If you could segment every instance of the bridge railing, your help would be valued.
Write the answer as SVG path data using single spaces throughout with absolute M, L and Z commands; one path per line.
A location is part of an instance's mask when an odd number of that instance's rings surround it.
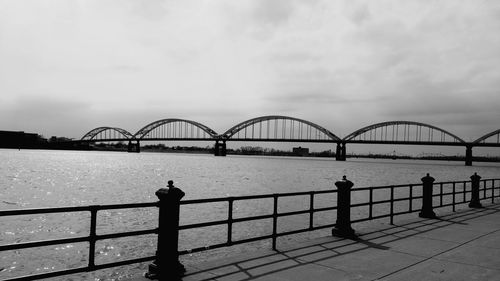
M 143 262 L 154 261 L 150 271 L 150 276 L 164 275 L 178 275 L 183 273 L 184 267 L 180 266 L 172 266 L 173 262 L 179 264 L 178 256 L 229 246 L 263 240 L 272 240 L 272 248 L 276 250 L 277 238 L 284 236 L 328 228 L 334 228 L 332 233 L 349 237 L 355 232 L 349 233 L 351 224 L 389 217 L 391 225 L 394 221 L 394 217 L 420 211 L 420 217 L 433 217 L 433 209 L 451 207 L 454 212 L 457 205 L 468 203 L 470 207 L 481 207 L 481 200 L 491 199 L 492 204 L 500 195 L 500 179 L 482 179 L 474 174 L 469 181 L 454 181 L 433 183 L 434 179 L 428 175 L 422 179 L 422 183 L 355 188 L 351 189 L 353 183 L 345 179 L 336 183 L 338 189 L 285 193 L 187 200 L 181 201 L 182 196 L 170 189 L 164 192 L 159 202 L 132 204 L 104 205 L 0 211 L 0 217 L 68 212 L 90 212 L 90 228 L 88 236 L 0 245 L 0 252 L 4 251 L 71 243 L 84 242 L 89 243 L 88 266 L 27 276 L 18 277 L 4 280 L 33 280 L 91 271 Z M 96 233 L 97 212 L 103 210 L 141 208 L 160 207 L 160 222 L 158 228 L 100 235 Z M 100 240 L 140 235 L 158 234 L 158 247 L 156 256 L 149 256 L 103 264 L 95 264 L 95 243 Z M 179 231 L 202 228 L 211 226 L 224 226 L 228 229 L 224 242 L 194 248 L 178 250 L 178 237 Z M 174 212 L 183 206 L 198 206 L 210 203 L 227 203 L 227 215 L 225 219 L 179 225 L 179 212 Z M 233 224 L 260 220 L 272 220 L 271 233 L 242 239 L 234 239 Z M 234 202 L 250 200 L 272 199 L 272 213 L 240 217 L 234 217 Z M 291 230 L 279 231 L 278 223 L 280 219 L 303 214 L 308 217 L 306 227 Z M 307 208 L 290 211 L 280 211 L 280 200 L 293 197 L 306 198 Z M 335 223 L 322 223 L 315 220 L 315 214 L 335 210 L 337 214 Z M 337 200 L 331 200 L 331 204 L 324 206 L 317 206 L 317 200 L 329 194 L 335 196 Z M 352 220 L 349 211 L 357 208 L 364 208 L 364 212 L 359 212 Z M 351 196 L 355 199 L 351 203 Z

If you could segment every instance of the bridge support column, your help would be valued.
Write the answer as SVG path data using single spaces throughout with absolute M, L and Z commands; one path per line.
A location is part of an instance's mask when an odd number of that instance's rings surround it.
M 214 156 L 226 156 L 226 142 L 224 141 L 223 140 L 221 144 L 219 141 L 216 141 L 214 148 Z
M 346 147 L 345 143 L 337 143 L 336 154 L 336 160 L 339 161 L 345 161 L 346 159 Z
M 220 156 L 226 156 L 227 152 L 226 146 L 226 142 L 224 140 L 220 146 Z
M 220 156 L 220 145 L 219 141 L 216 141 L 214 148 L 214 156 Z
M 133 142 L 134 141 L 129 141 L 128 148 L 128 152 L 130 152 L 139 153 L 140 151 L 140 143 L 138 139 L 135 145 Z
M 466 146 L 465 164 L 467 166 L 472 166 L 472 146 Z

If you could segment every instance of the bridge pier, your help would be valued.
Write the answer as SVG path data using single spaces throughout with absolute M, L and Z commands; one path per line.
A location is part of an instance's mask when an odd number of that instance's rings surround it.
M 216 141 L 214 148 L 214 156 L 226 156 L 227 152 L 226 147 L 226 141 L 222 141 L 222 143 L 221 143 L 218 141 Z
M 341 142 L 337 143 L 336 154 L 336 161 L 345 161 L 346 159 L 346 144 L 344 143 L 339 143 Z
M 223 141 L 220 147 L 220 156 L 226 156 L 227 152 L 226 146 L 226 142 L 224 141 Z
M 470 145 L 466 146 L 465 164 L 467 166 L 472 166 L 472 146 L 468 146 Z
M 133 141 L 129 141 L 128 148 L 128 152 L 130 153 L 134 152 L 132 153 L 140 153 L 140 143 L 138 139 L 137 141 L 134 145 Z

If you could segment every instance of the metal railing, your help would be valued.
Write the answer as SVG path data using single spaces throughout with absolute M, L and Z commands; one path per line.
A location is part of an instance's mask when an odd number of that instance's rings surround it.
M 492 204 L 500 195 L 500 179 L 482 179 L 474 174 L 469 181 L 435 182 L 428 174 L 420 184 L 411 184 L 356 188 L 351 189 L 353 183 L 345 179 L 336 183 L 337 190 L 327 190 L 230 197 L 188 200 L 180 201 L 184 194 L 169 181 L 169 189 L 160 189 L 156 194 L 159 198 L 159 202 L 131 204 L 99 205 L 76 207 L 48 208 L 0 211 L 0 217 L 26 215 L 71 212 L 90 212 L 90 228 L 88 236 L 0 245 L 0 251 L 14 250 L 70 243 L 89 242 L 88 266 L 6 279 L 4 280 L 33 280 L 91 271 L 143 262 L 153 261 L 153 270 L 150 265 L 150 276 L 154 277 L 163 274 L 183 274 L 183 267 L 171 267 L 173 262 L 177 262 L 180 255 L 262 240 L 271 239 L 273 249 L 276 249 L 277 238 L 310 231 L 328 228 L 334 228 L 333 234 L 351 236 L 354 232 L 350 227 L 352 223 L 358 223 L 376 219 L 389 218 L 392 225 L 395 216 L 412 213 L 420 211 L 420 216 L 426 218 L 434 217 L 433 208 L 451 207 L 454 212 L 457 205 L 468 203 L 470 207 L 481 207 L 480 200 L 491 199 Z M 95 264 L 95 241 L 117 238 L 158 233 L 158 247 L 156 255 L 102 264 Z M 97 211 L 116 209 L 148 208 L 157 206 L 160 210 L 158 228 L 108 234 L 96 234 Z M 227 236 L 225 242 L 178 251 L 178 231 L 220 225 L 227 226 Z M 218 202 L 227 202 L 227 219 L 181 225 L 179 225 L 179 206 L 206 204 Z M 273 212 L 268 214 L 234 218 L 234 203 L 238 201 L 256 200 L 257 199 L 273 199 Z M 237 223 L 262 220 L 272 220 L 272 233 L 238 240 L 233 238 L 233 225 Z M 278 219 L 296 215 L 308 215 L 308 227 L 278 232 Z M 308 197 L 308 207 L 301 210 L 279 212 L 279 200 L 285 197 Z M 321 212 L 333 211 L 337 212 L 337 222 L 316 225 L 314 214 Z M 325 194 L 336 194 L 337 200 L 330 207 L 315 207 L 315 198 Z M 366 207 L 366 215 L 351 220 L 350 209 Z M 350 196 L 357 193 L 365 194 L 366 201 L 351 203 Z M 375 192 L 385 191 L 389 194 L 388 198 L 375 200 Z M 379 205 L 387 205 L 383 212 L 376 212 L 375 207 Z M 396 205 L 400 202 L 407 202 L 404 208 Z M 421 203 L 421 208 L 414 205 Z
M 150 261 L 155 260 L 156 256 L 150 256 L 103 264 L 95 264 L 95 246 L 97 241 L 101 240 L 151 234 L 158 234 L 158 228 L 146 230 L 123 232 L 101 235 L 96 233 L 97 219 L 97 212 L 102 210 L 125 209 L 137 208 L 158 207 L 158 202 L 153 202 L 149 203 L 120 204 L 110 205 L 97 205 L 74 207 L 44 208 L 0 211 L 0 217 L 11 216 L 31 215 L 38 214 L 65 213 L 84 212 L 90 212 L 90 227 L 88 236 L 83 236 L 68 238 L 38 241 L 0 245 L 0 251 L 16 250 L 71 243 L 89 242 L 88 264 L 87 266 L 32 275 L 22 276 L 14 278 L 4 279 L 9 281 L 18 280 L 31 280 L 42 279 L 72 274 L 88 272 L 114 267 Z

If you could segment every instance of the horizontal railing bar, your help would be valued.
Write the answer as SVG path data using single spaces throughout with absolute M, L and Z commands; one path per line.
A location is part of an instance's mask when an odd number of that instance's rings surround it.
M 309 214 L 311 212 L 308 208 L 308 210 L 291 211 L 289 212 L 279 213 L 278 212 L 277 217 L 281 217 L 297 215 L 304 214 Z M 314 211 L 313 212 L 314 214 Z
M 307 191 L 303 192 L 281 193 L 270 194 L 252 195 L 245 196 L 227 197 L 212 198 L 198 199 L 184 200 L 180 202 L 181 205 L 198 204 L 203 203 L 207 203 L 226 202 L 230 200 L 236 201 L 241 200 L 263 199 L 272 198 L 276 196 L 280 197 L 301 196 L 310 195 L 311 193 L 314 194 L 337 193 L 337 190 L 329 190 Z
M 158 232 L 158 228 L 154 229 L 134 231 L 107 234 L 100 235 L 96 235 L 96 240 L 100 240 L 111 239 L 126 237 L 132 236 L 136 236 L 152 234 L 157 234 Z
M 46 240 L 29 242 L 12 244 L 0 245 L 0 251 L 16 250 L 21 249 L 47 246 L 63 244 L 71 243 L 75 243 L 88 242 L 90 238 L 89 239 L 89 235 L 84 237 L 80 237 L 68 238 L 52 240 Z
M 179 230 L 183 230 L 210 226 L 221 225 L 229 223 L 229 220 L 225 219 L 227 220 L 212 221 L 186 225 L 179 226 Z M 233 218 L 231 222 L 236 223 L 256 220 L 269 219 L 273 218 L 274 214 L 267 214 L 265 215 L 253 216 L 251 217 Z M 281 213 L 277 213 L 277 217 L 291 216 L 293 215 L 306 214 L 311 212 L 311 210 L 299 210 L 301 211 L 296 211 Z M 313 209 L 313 213 L 319 211 L 324 211 L 329 210 L 336 209 L 336 207 L 328 207 L 330 208 Z
M 207 250 L 215 249 L 219 248 L 238 244 L 242 244 L 262 240 L 270 239 L 274 236 L 271 234 L 267 235 L 239 240 L 233 241 L 230 243 L 224 243 L 216 244 L 208 246 L 204 246 L 186 250 L 179 251 L 179 255 L 181 255 L 199 252 Z M 316 226 L 311 229 L 309 227 L 302 229 L 279 233 L 276 234 L 276 237 L 278 237 L 311 231 L 312 230 L 318 230 L 335 226 L 337 224 L 328 224 L 326 225 Z
M 146 203 L 135 203 L 123 204 L 101 205 L 92 205 L 86 206 L 66 207 L 44 208 L 20 209 L 4 210 L 0 211 L 0 216 L 30 215 L 37 214 L 62 213 L 63 212 L 81 212 L 90 211 L 91 208 L 94 208 L 98 210 L 118 209 L 137 208 L 157 207 L 159 202 L 148 202 Z
M 90 268 L 86 267 L 78 267 L 80 268 L 75 268 L 63 270 L 55 271 L 39 274 L 16 277 L 8 279 L 2 279 L 2 281 L 23 281 L 36 280 L 43 279 L 60 276 L 74 274 L 88 272 Z
M 228 246 L 247 243 L 262 240 L 270 239 L 272 238 L 272 234 L 268 235 L 266 235 L 262 236 L 249 238 L 240 240 L 233 241 L 230 243 L 225 242 L 225 243 L 216 244 L 208 246 L 204 246 L 191 249 L 187 250 L 179 251 L 179 255 L 182 255 L 190 253 L 194 253 L 203 251 L 208 250 L 215 249 Z
M 230 245 L 230 244 L 226 242 L 224 243 L 214 244 L 214 245 L 198 247 L 186 250 L 178 251 L 179 255 L 183 255 L 188 254 L 195 253 L 207 250 L 215 249 L 225 247 Z M 239 243 L 232 242 L 231 245 L 237 244 Z
M 373 205 L 388 203 L 393 202 L 406 201 L 410 200 L 409 196 L 404 198 L 398 198 L 391 200 L 390 199 L 378 201 L 369 202 L 365 202 L 361 203 L 351 204 L 350 207 L 359 207 Z M 423 197 L 421 196 L 415 196 L 411 198 L 412 199 L 418 199 Z
M 47 246 L 63 244 L 71 243 L 75 243 L 88 242 L 91 238 L 88 236 L 79 236 L 81 237 L 67 238 L 51 240 L 46 240 L 29 242 L 12 244 L 0 245 L 0 251 L 16 250 L 21 249 Z M 124 237 L 144 235 L 151 234 L 157 234 L 158 229 L 151 229 L 149 230 L 145 230 L 125 232 L 100 235 L 96 235 L 96 240 L 100 240 L 118 238 Z
M 22 215 L 43 214 L 53 213 L 72 212 L 81 212 L 90 211 L 90 206 L 79 206 L 77 207 L 66 207 L 46 208 L 42 208 L 24 209 L 20 209 L 4 210 L 0 211 L 0 216 L 9 216 Z
M 331 189 L 332 190 L 314 191 L 295 192 L 293 193 L 277 193 L 277 196 L 280 197 L 300 196 L 303 196 L 313 194 L 318 194 L 333 193 L 337 193 L 337 190 Z
M 317 208 L 313 209 L 314 214 L 315 213 L 318 212 L 329 211 L 333 210 L 337 210 L 339 208 L 336 206 L 332 206 L 334 207 L 327 207 Z
M 221 225 L 226 224 L 229 222 L 226 218 L 226 220 L 213 221 L 207 222 L 198 223 L 185 225 L 181 225 L 179 226 L 179 230 L 183 230 L 197 228 L 205 227 L 210 226 Z
M 473 191 L 469 190 L 465 190 L 467 191 L 461 190 L 457 190 L 457 192 L 455 192 L 456 195 L 461 194 L 467 193 L 471 193 Z M 439 193 L 435 194 L 433 194 L 432 197 L 438 197 L 442 195 Z M 453 195 L 453 192 L 449 192 L 451 193 L 443 193 L 443 197 L 445 195 Z
M 374 201 L 370 203 L 371 202 L 365 202 L 361 203 L 351 204 L 350 207 L 359 207 L 373 205 L 384 204 L 392 202 L 390 201 L 392 200 L 388 199 L 386 200 Z M 424 197 L 422 196 L 415 196 L 411 197 L 397 198 L 395 199 L 391 201 L 406 201 L 407 201 L 411 199 L 420 199 Z
M 273 214 L 268 214 L 264 215 L 261 215 L 249 217 L 233 218 L 232 221 L 234 223 L 244 222 L 249 221 L 256 220 L 269 219 L 273 218 Z
M 97 205 L 97 209 L 100 210 L 122 209 L 142 208 L 157 207 L 159 206 L 159 202 L 158 201 L 156 202 L 136 203 L 118 204 L 104 205 Z
M 368 187 L 352 188 L 351 191 L 359 191 L 374 190 L 386 189 L 397 188 L 402 188 L 407 187 L 411 184 L 404 184 L 402 185 L 394 185 L 382 186 Z M 422 184 L 412 184 L 410 185 L 417 186 L 422 186 Z
M 182 205 L 199 204 L 208 203 L 227 202 L 229 201 L 228 197 L 222 197 L 218 198 L 211 198 L 197 199 L 183 200 L 179 202 L 181 206 Z
M 229 220 L 225 219 L 227 220 L 222 220 L 206 222 L 199 223 L 179 226 L 179 230 L 183 230 L 197 228 L 217 225 L 221 225 L 229 223 Z M 250 221 L 255 220 L 269 219 L 273 218 L 274 214 L 265 214 L 267 215 L 262 215 L 249 217 L 233 218 L 231 222 L 235 223 Z M 277 217 L 291 216 L 294 215 L 310 213 L 312 211 L 308 209 L 309 210 L 291 211 L 293 212 L 277 213 Z M 329 207 L 317 208 L 312 210 L 313 213 L 333 210 L 337 209 L 336 205 L 335 207 Z

